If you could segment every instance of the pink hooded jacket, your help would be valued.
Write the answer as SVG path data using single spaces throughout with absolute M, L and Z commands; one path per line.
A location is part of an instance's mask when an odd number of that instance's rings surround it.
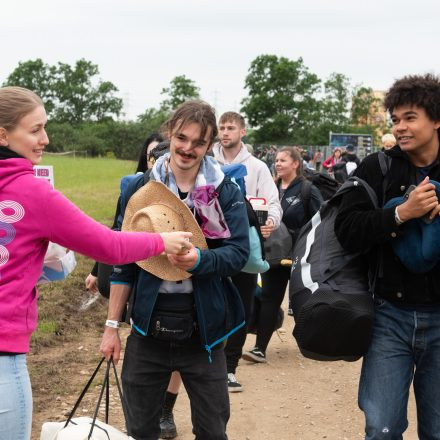
M 35 178 L 31 162 L 23 158 L 0 159 L 0 352 L 23 353 L 28 351 L 30 336 L 37 326 L 37 290 L 35 285 L 42 271 L 43 260 L 49 241 L 54 242 L 99 261 L 109 264 L 122 264 L 144 259 L 157 255 L 164 251 L 164 243 L 159 234 L 147 233 L 132 233 L 116 232 L 98 223 L 86 215 L 60 193 L 52 188 L 48 182 Z

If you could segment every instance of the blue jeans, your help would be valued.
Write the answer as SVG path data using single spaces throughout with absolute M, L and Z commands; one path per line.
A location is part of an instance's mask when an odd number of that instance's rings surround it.
M 375 301 L 375 318 L 372 341 L 368 351 L 363 360 L 359 389 L 359 405 L 366 418 L 366 440 L 403 440 L 402 434 L 408 428 L 407 407 L 410 387 L 412 382 L 417 406 L 418 432 L 419 440 L 440 440 L 440 310 L 430 311 L 416 311 L 399 308 L 378 297 Z
M 193 335 L 189 340 L 182 342 L 172 342 L 160 341 L 150 336 L 145 337 L 132 332 L 127 341 L 122 370 L 122 380 L 127 420 L 127 427 L 130 435 L 137 440 L 158 440 L 160 433 L 159 425 L 163 398 L 173 371 L 179 371 L 190 401 L 193 430 L 196 440 L 227 440 L 226 427 L 230 415 L 229 400 L 227 385 L 226 361 L 223 348 L 214 349 L 211 353 L 212 362 L 210 364 L 208 354 L 201 346 L 198 334 Z
M 29 440 L 31 435 L 32 413 L 32 393 L 26 361 L 26 354 L 11 356 L 0 356 L 0 440 Z

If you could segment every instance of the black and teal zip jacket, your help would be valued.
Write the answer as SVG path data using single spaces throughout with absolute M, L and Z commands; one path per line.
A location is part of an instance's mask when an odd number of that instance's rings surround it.
M 218 194 L 218 199 L 231 235 L 228 239 L 207 239 L 208 250 L 200 250 L 200 261 L 196 268 L 191 271 L 192 277 L 194 300 L 202 345 L 209 353 L 232 334 L 245 325 L 245 318 L 243 305 L 239 294 L 229 277 L 240 272 L 248 260 L 249 254 L 249 226 L 245 202 L 238 186 L 226 177 L 216 190 Z M 131 293 L 134 297 L 131 319 L 133 327 L 142 335 L 148 335 L 151 317 L 155 307 L 162 281 L 163 280 L 145 271 L 135 264 L 117 266 L 110 278 L 111 283 L 119 283 L 130 284 L 133 288 Z M 144 176 L 140 175 L 133 180 L 128 189 L 129 196 L 135 192 L 144 184 Z M 125 206 L 121 206 L 121 212 L 125 213 Z M 118 221 L 122 224 L 123 214 Z M 196 216 L 197 220 L 200 224 L 200 219 Z

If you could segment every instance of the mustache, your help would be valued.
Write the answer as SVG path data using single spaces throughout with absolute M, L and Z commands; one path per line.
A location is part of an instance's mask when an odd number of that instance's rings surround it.
M 182 150 L 176 150 L 176 153 L 183 156 L 194 158 L 196 158 L 196 156 L 195 155 L 191 153 L 187 153 Z

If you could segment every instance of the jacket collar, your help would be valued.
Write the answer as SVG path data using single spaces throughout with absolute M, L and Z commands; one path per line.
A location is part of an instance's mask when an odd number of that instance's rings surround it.
M 0 147 L 0 160 L 2 160 L 14 158 L 22 158 L 24 157 L 6 147 Z
M 394 159 L 395 158 L 399 158 L 405 160 L 414 166 L 411 161 L 407 153 L 401 150 L 400 146 L 399 145 L 395 145 L 394 147 L 386 151 L 385 150 L 385 154 Z M 438 155 L 435 161 L 431 164 L 429 165 L 438 165 L 440 162 L 440 148 L 438 154 Z
M 241 148 L 237 155 L 233 160 L 232 162 L 227 162 L 225 158 L 223 153 L 223 149 L 220 142 L 219 142 L 214 145 L 213 150 L 214 155 L 218 162 L 223 165 L 223 164 L 242 163 L 246 161 L 251 155 L 242 141 L 241 143 Z
M 298 176 L 292 181 L 284 191 L 287 192 L 287 190 L 288 190 L 297 185 L 305 179 L 304 176 Z M 280 190 L 281 186 L 281 182 L 280 178 L 277 182 L 277 186 Z

